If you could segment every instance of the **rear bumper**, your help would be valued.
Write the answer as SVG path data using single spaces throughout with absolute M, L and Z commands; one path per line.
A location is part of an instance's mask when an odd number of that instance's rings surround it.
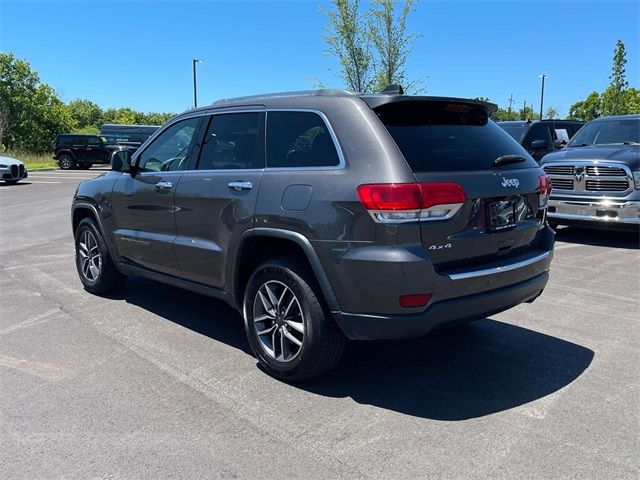
M 628 201 L 617 199 L 604 199 L 606 200 L 595 199 L 591 200 L 587 199 L 576 200 L 568 199 L 557 199 L 551 198 L 548 202 L 548 218 L 559 222 L 560 224 L 564 220 L 575 222 L 590 222 L 613 223 L 635 225 L 640 225 L 640 201 Z
M 423 336 L 432 330 L 440 326 L 449 325 L 480 319 L 495 314 L 513 307 L 523 302 L 532 301 L 541 294 L 547 283 L 549 276 L 547 271 L 525 281 L 505 287 L 480 293 L 433 303 L 423 312 L 416 314 L 394 315 L 374 315 L 340 312 L 333 313 L 336 321 L 348 338 L 359 340 L 398 339 L 418 337 Z

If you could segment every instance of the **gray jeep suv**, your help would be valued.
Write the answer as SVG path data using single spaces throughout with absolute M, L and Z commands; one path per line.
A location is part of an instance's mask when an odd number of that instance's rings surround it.
M 111 172 L 80 184 L 73 199 L 72 216 L 78 274 L 87 291 L 101 295 L 121 287 L 127 275 L 139 275 L 225 300 L 242 312 L 248 341 L 261 364 L 271 374 L 287 380 L 303 380 L 325 372 L 337 363 L 347 339 L 395 339 L 422 336 L 435 328 L 483 318 L 525 302 L 532 302 L 546 287 L 555 234 L 546 221 L 546 204 L 551 187 L 549 178 L 520 145 L 489 118 L 496 105 L 465 99 L 409 96 L 398 94 L 363 95 L 331 90 L 227 99 L 180 115 L 169 121 L 132 155 L 125 151 L 114 154 Z

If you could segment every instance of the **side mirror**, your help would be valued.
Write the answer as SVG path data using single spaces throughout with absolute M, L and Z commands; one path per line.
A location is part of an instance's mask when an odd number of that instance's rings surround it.
M 535 140 L 531 142 L 530 149 L 533 150 L 540 150 L 547 149 L 548 147 L 548 141 L 539 139 L 540 140 Z
M 110 162 L 112 171 L 123 172 L 131 172 L 131 152 L 128 150 L 118 150 L 113 152 L 112 151 Z

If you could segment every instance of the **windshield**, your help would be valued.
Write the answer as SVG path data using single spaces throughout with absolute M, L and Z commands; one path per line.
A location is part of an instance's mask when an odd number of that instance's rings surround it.
M 528 124 L 517 124 L 501 123 L 497 124 L 504 130 L 513 138 L 520 143 L 521 143 L 528 129 Z
M 635 118 L 631 119 L 602 120 L 591 122 L 580 130 L 569 143 L 567 147 L 573 147 L 597 145 L 627 144 L 632 143 L 640 143 L 640 118 Z

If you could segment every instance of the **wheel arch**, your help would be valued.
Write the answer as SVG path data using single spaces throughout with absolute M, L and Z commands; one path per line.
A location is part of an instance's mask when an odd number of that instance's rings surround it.
M 110 241 L 106 231 L 104 228 L 102 220 L 95 205 L 85 202 L 73 203 L 71 216 L 72 224 L 72 230 L 74 237 L 79 223 L 85 218 L 91 218 L 96 224 L 100 234 L 101 234 L 111 257 L 117 265 L 117 262 L 120 257 L 118 255 Z
M 245 231 L 240 237 L 233 261 L 228 267 L 226 274 L 228 281 L 229 291 L 235 299 L 236 305 L 241 311 L 247 281 L 257 265 L 270 258 L 274 258 L 290 254 L 299 254 L 305 259 L 314 275 L 315 279 L 327 305 L 332 312 L 340 311 L 336 297 L 317 254 L 308 239 L 299 233 L 287 230 L 267 228 L 256 228 Z M 261 242 L 259 250 L 254 248 L 257 242 Z

